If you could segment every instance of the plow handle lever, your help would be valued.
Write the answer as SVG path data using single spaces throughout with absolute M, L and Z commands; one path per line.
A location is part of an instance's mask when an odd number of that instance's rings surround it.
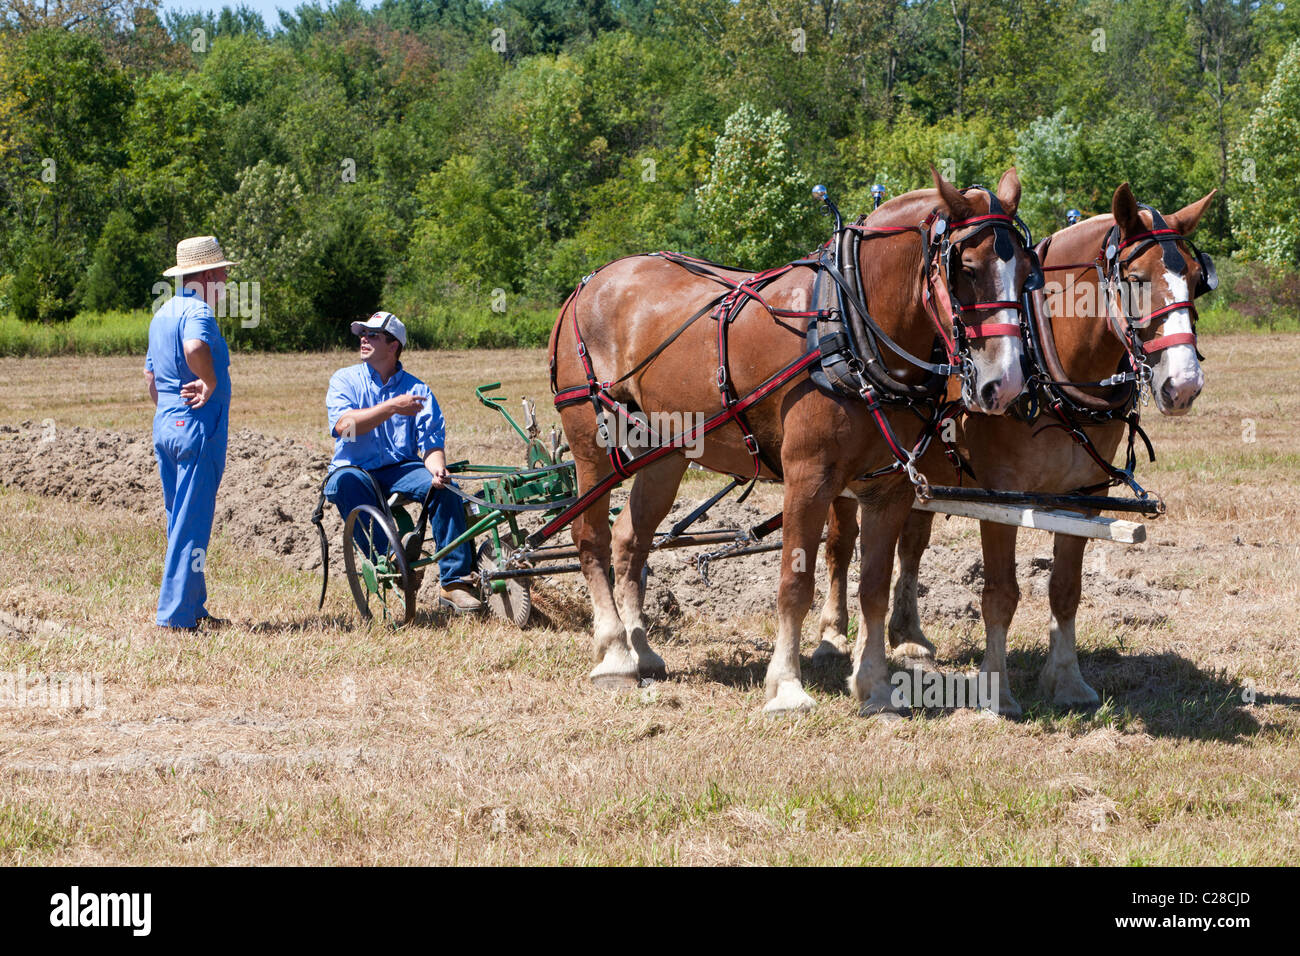
M 512 428 L 526 444 L 530 441 L 530 437 L 511 416 L 504 404 L 505 398 L 490 398 L 485 393 L 497 390 L 501 387 L 500 381 L 476 386 L 475 391 L 476 396 L 483 405 L 494 409 L 501 413 Z

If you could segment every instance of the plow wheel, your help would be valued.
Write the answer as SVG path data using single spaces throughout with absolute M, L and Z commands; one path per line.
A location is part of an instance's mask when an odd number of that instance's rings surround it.
M 369 621 L 378 613 L 382 619 L 399 627 L 409 623 L 415 614 L 417 588 L 396 529 L 381 510 L 371 505 L 360 505 L 347 516 L 344 529 L 344 562 L 347 576 L 354 600 L 363 619 Z M 359 526 L 361 543 L 357 541 L 354 532 Z
M 489 588 L 484 588 L 484 598 L 491 610 L 497 617 L 513 623 L 520 628 L 525 626 L 531 614 L 530 581 L 525 578 L 513 578 L 504 580 L 504 590 L 499 592 Z M 480 544 L 477 555 L 478 569 L 485 571 L 496 570 L 498 566 L 492 541 L 488 540 Z M 508 557 L 509 551 L 503 543 L 503 549 Z
M 535 437 L 528 442 L 526 453 L 526 468 L 537 468 L 546 467 L 556 463 L 544 444 Z

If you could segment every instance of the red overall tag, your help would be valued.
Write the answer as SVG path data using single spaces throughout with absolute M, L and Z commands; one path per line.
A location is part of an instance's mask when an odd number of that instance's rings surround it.
M 183 420 L 176 420 L 174 424 L 178 427 L 184 427 L 187 421 Z

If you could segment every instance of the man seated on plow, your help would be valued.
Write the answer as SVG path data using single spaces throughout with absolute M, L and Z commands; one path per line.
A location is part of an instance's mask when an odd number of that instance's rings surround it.
M 463 501 L 447 487 L 451 484 L 444 451 L 445 427 L 442 413 L 429 387 L 403 368 L 399 360 L 407 339 L 404 324 L 389 312 L 379 311 L 364 322 L 352 322 L 351 331 L 360 337 L 360 363 L 339 370 L 331 377 L 326 400 L 330 429 L 336 443 L 330 469 L 354 466 L 369 472 L 386 497 L 397 491 L 421 502 L 433 487 L 429 510 L 430 531 L 439 549 L 466 531 Z M 482 606 L 471 578 L 474 554 L 468 541 L 445 555 L 439 562 L 441 590 L 439 603 L 461 613 L 480 610 Z M 333 472 L 326 485 L 325 497 L 336 505 L 343 519 L 360 504 L 375 503 L 372 485 L 356 472 L 343 470 Z M 353 529 L 358 545 L 364 548 L 362 522 Z

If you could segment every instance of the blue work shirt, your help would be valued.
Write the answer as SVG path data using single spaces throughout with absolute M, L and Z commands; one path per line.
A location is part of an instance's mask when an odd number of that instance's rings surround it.
M 210 307 L 192 290 L 182 290 L 181 294 L 173 296 L 153 316 L 149 331 L 149 344 L 145 367 L 152 372 L 159 398 L 158 411 L 163 414 L 186 407 L 180 396 L 181 386 L 199 378 L 186 364 L 183 341 L 195 339 L 205 342 L 211 351 L 217 387 L 203 408 L 211 407 L 212 413 L 229 404 L 231 395 L 229 351 Z
M 363 362 L 339 370 L 331 377 L 326 402 L 330 432 L 336 442 L 331 467 L 351 465 L 370 470 L 404 461 L 421 460 L 430 450 L 444 448 L 445 426 L 440 408 L 430 389 L 420 380 L 404 370 L 399 361 L 396 371 L 385 385 L 369 364 Z M 345 412 L 372 407 L 402 394 L 422 395 L 426 400 L 423 409 L 413 416 L 395 414 L 365 435 L 341 436 L 334 433 L 335 424 Z

